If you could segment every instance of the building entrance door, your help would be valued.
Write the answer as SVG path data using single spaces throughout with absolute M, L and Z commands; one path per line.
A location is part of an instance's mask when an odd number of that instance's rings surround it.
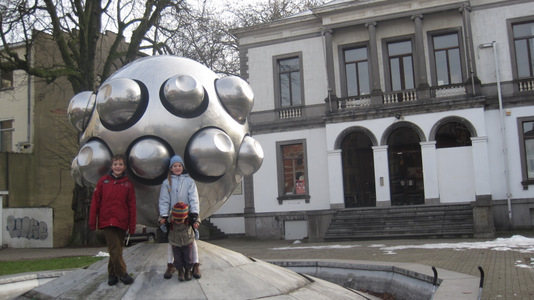
M 356 207 L 376 207 L 376 197 L 372 143 L 371 139 L 362 132 L 352 132 L 344 138 L 341 145 L 342 153 L 343 180 L 345 203 L 345 208 Z
M 394 130 L 388 138 L 388 147 L 389 169 L 390 182 L 391 202 L 391 206 L 400 205 L 411 205 L 424 204 L 424 186 L 423 181 L 420 139 L 416 132 L 412 129 L 407 127 L 401 127 Z

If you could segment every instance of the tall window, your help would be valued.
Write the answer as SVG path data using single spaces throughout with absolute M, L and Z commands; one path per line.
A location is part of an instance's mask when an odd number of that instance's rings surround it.
M 411 39 L 406 41 L 387 43 L 390 72 L 391 87 L 393 91 L 411 89 L 415 88 L 414 81 L 413 56 Z
M 524 118 L 518 118 L 518 124 L 520 135 L 520 148 L 522 164 L 523 181 L 522 183 L 525 189 L 529 184 L 534 184 L 534 117 L 526 117 Z
M 437 84 L 439 86 L 444 85 L 457 84 L 463 82 L 462 77 L 462 73 L 460 51 L 459 41 L 457 33 L 442 35 L 432 37 L 434 53 L 435 64 Z
M 368 63 L 367 47 L 361 47 L 359 48 L 347 49 L 343 51 L 344 56 L 344 60 L 347 91 L 347 96 L 358 96 L 370 94 L 369 74 Z
M 512 25 L 514 41 L 516 61 L 518 77 L 534 77 L 534 22 L 525 23 L 517 24 Z
M 309 199 L 308 193 L 308 182 L 306 156 L 306 147 L 305 140 L 296 140 L 298 141 L 279 142 L 277 143 L 278 159 L 278 172 L 279 176 L 278 180 L 279 184 L 279 201 L 298 198 L 299 199 L 303 198 L 307 200 Z
M 278 74 L 279 78 L 279 85 L 280 107 L 298 106 L 302 104 L 302 99 L 301 90 L 302 86 L 301 79 L 301 74 L 300 59 L 299 56 L 281 59 L 277 61 Z
M 0 84 L 0 89 L 12 88 L 13 86 L 13 71 L 7 72 L 0 71 L 0 75 L 1 79 Z
M 13 120 L 2 120 L 4 121 L 0 121 L 0 152 L 11 152 L 12 150 L 12 133 L 14 129 L 13 128 Z

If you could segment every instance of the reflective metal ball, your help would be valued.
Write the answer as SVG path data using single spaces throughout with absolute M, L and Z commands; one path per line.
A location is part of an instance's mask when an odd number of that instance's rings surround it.
M 225 203 L 245 175 L 251 175 L 259 169 L 263 160 L 263 151 L 257 141 L 251 137 L 247 118 L 252 110 L 254 95 L 248 83 L 238 77 L 232 76 L 221 78 L 201 64 L 190 59 L 173 56 L 152 56 L 137 60 L 120 69 L 103 83 L 96 93 L 84 92 L 74 96 L 69 104 L 68 115 L 71 124 L 81 132 L 79 153 L 72 163 L 72 175 L 78 184 L 94 185 L 100 177 L 110 171 L 110 160 L 113 155 L 122 153 L 128 157 L 127 167 L 128 173 L 136 188 L 138 223 L 154 226 L 158 215 L 158 201 L 161 184 L 168 174 L 170 157 L 175 154 L 181 155 L 189 175 L 195 180 L 199 193 L 202 219 L 207 218 Z

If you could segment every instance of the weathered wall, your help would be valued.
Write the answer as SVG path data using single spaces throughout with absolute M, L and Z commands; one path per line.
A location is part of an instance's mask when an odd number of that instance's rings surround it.
M 6 245 L 10 248 L 49 248 L 53 247 L 53 210 L 50 208 L 7 208 L 2 210 L 2 245 Z

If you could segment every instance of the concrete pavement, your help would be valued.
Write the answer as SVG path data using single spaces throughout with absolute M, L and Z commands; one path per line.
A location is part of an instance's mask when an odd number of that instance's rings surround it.
M 499 251 L 488 249 L 469 249 L 465 250 L 443 249 L 412 249 L 396 250 L 394 254 L 383 251 L 382 247 L 390 247 L 398 245 L 418 245 L 432 243 L 442 243 L 475 242 L 486 241 L 481 239 L 429 240 L 390 240 L 320 243 L 310 243 L 294 244 L 290 241 L 278 240 L 251 240 L 244 238 L 232 238 L 228 239 L 208 241 L 212 244 L 241 253 L 245 256 L 267 261 L 280 262 L 286 261 L 293 262 L 302 260 L 307 261 L 333 263 L 339 260 L 362 264 L 377 265 L 418 266 L 421 274 L 432 275 L 431 267 L 436 266 L 439 279 L 448 276 L 448 272 L 463 274 L 471 279 L 464 299 L 477 299 L 478 290 L 479 266 L 485 270 L 485 279 L 481 295 L 481 299 L 534 299 L 534 269 L 522 267 L 520 265 L 530 265 L 534 254 L 511 250 Z M 52 249 L 0 249 L 0 260 L 10 260 L 55 257 L 78 255 L 95 255 L 100 251 L 106 251 L 105 248 L 56 248 Z

